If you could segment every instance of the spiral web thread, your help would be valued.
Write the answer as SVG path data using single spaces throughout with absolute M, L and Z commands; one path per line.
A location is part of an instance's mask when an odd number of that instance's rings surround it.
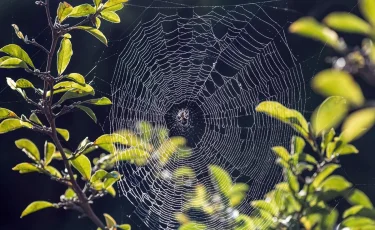
M 288 45 L 285 32 L 290 24 L 286 12 L 282 12 L 279 1 L 269 1 L 262 3 L 257 3 L 229 6 L 198 7 L 169 5 L 165 7 L 153 7 L 145 8 L 144 16 L 126 39 L 127 43 L 119 56 L 111 86 L 114 103 L 110 117 L 112 131 L 126 128 L 133 129 L 136 122 L 147 121 L 155 125 L 168 128 L 172 135 L 186 137 L 194 152 L 190 158 L 182 160 L 175 156 L 164 168 L 159 166 L 151 160 L 147 167 L 135 167 L 127 163 L 119 163 L 118 168 L 125 178 L 119 183 L 122 195 L 129 199 L 136 208 L 135 214 L 151 229 L 175 229 L 179 226 L 173 215 L 180 211 L 186 199 L 183 195 L 194 188 L 177 186 L 173 181 L 160 177 L 182 166 L 189 166 L 195 169 L 199 183 L 209 185 L 211 180 L 207 173 L 207 166 L 212 164 L 221 166 L 230 173 L 234 181 L 247 182 L 251 187 L 246 199 L 238 208 L 242 213 L 251 214 L 250 200 L 261 199 L 282 177 L 280 169 L 275 163 L 275 158 L 270 149 L 276 145 L 288 145 L 293 131 L 280 122 L 255 112 L 256 105 L 265 100 L 274 100 L 294 109 L 304 111 L 305 99 L 305 83 L 301 68 Z M 183 109 L 189 112 L 189 124 L 183 128 L 174 117 Z M 220 229 L 220 222 L 203 221 L 211 229 Z M 276 12 L 279 18 L 274 18 L 270 15 Z

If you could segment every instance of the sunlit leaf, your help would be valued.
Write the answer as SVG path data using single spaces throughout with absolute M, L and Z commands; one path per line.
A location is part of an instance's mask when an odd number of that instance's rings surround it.
M 92 170 L 90 161 L 85 155 L 81 155 L 76 158 L 70 161 L 73 167 L 79 171 L 79 172 L 85 180 L 90 180 L 91 176 L 91 172 Z
M 364 102 L 364 97 L 361 89 L 350 74 L 344 71 L 332 69 L 328 69 L 320 72 L 313 78 L 312 82 L 312 86 L 315 91 L 325 96 L 340 96 L 345 98 L 352 104 L 356 106 L 361 106 Z
M 73 54 L 72 44 L 69 38 L 65 38 L 65 36 L 61 41 L 60 47 L 57 53 L 57 70 L 59 75 L 61 75 L 66 69 L 70 62 L 71 58 L 71 57 Z
M 8 119 L 4 120 L 0 123 L 0 134 L 6 133 L 18 129 L 25 127 L 26 128 L 31 128 L 33 127 L 30 123 L 21 121 L 21 120 L 13 118 Z
M 10 44 L 0 49 L 0 52 L 3 52 L 7 54 L 12 57 L 17 58 L 21 60 L 26 63 L 33 68 L 35 68 L 35 67 L 28 54 L 19 46 L 15 44 Z
M 189 167 L 183 166 L 185 167 L 180 167 L 173 172 L 173 176 L 174 180 L 178 181 L 179 180 L 185 180 L 195 178 L 195 173 L 193 169 Z
M 91 14 L 95 14 L 96 11 L 94 7 L 89 4 L 84 4 L 74 7 L 72 11 L 69 15 L 69 17 L 82 17 L 87 16 Z
M 59 5 L 57 12 L 57 16 L 60 23 L 62 23 L 69 15 L 73 10 L 73 8 L 69 3 L 65 2 L 60 2 Z
M 172 137 L 162 143 L 156 151 L 159 156 L 159 160 L 162 165 L 163 165 L 167 164 L 174 153 L 176 153 L 179 148 L 183 147 L 186 143 L 186 139 L 182 137 Z
M 85 84 L 85 80 L 84 76 L 80 75 L 82 74 L 76 73 L 72 73 L 67 75 L 66 74 L 65 78 L 69 79 L 81 85 L 85 86 L 86 82 Z
M 128 0 L 108 0 L 104 5 L 104 9 L 115 6 L 120 4 L 122 5 L 124 3 L 128 2 Z
M 324 150 L 325 150 L 327 146 L 333 139 L 335 135 L 336 134 L 334 129 L 333 128 L 328 131 L 325 131 L 323 135 L 322 136 L 321 148 Z
M 54 153 L 55 153 L 56 148 L 54 144 L 50 142 L 47 142 L 46 140 L 44 147 L 44 165 L 48 165 L 51 161 L 54 158 L 52 158 Z
M 113 159 L 113 160 L 118 161 L 132 161 L 145 159 L 146 160 L 150 157 L 150 153 L 142 149 L 136 148 L 127 148 L 127 149 L 120 151 L 118 151 Z
M 121 230 L 131 230 L 131 226 L 128 224 L 120 224 L 122 225 L 117 225 L 116 227 Z
M 108 186 L 110 187 L 106 188 L 107 193 L 111 195 L 113 197 L 117 196 L 116 195 L 116 191 L 113 186 Z
M 77 98 L 84 97 L 90 95 L 92 95 L 92 93 L 88 93 L 80 91 L 79 91 L 72 89 L 73 90 L 69 90 L 64 93 L 64 94 L 59 100 L 56 104 L 61 104 L 67 100 Z
M 346 32 L 351 33 L 367 34 L 371 33 L 372 28 L 371 27 L 367 22 L 355 15 L 347 12 L 334 12 L 325 17 L 323 21 L 330 27 L 338 31 Z
M 3 59 L 0 64 L 0 68 L 6 68 L 10 69 L 17 68 L 24 68 L 24 69 L 28 68 L 25 62 L 18 58 L 5 58 L 7 59 Z
M 97 123 L 97 119 L 95 114 L 92 109 L 89 108 L 85 106 L 78 105 L 74 106 L 81 110 L 85 112 L 95 123 Z
M 35 88 L 33 84 L 28 80 L 21 78 L 22 79 L 18 79 L 16 82 L 16 87 L 19 88 Z
M 362 48 L 366 55 L 368 55 L 370 59 L 374 64 L 375 62 L 375 47 L 372 40 L 370 39 L 364 39 L 362 43 Z
M 151 123 L 150 123 L 146 121 L 142 121 L 137 123 L 137 129 L 139 132 L 141 136 L 144 140 L 150 140 L 153 131 L 153 127 L 152 127 Z
M 106 225 L 108 228 L 115 227 L 117 225 L 115 220 L 108 214 L 104 213 L 103 215 L 104 215 L 106 223 Z
M 341 50 L 345 48 L 345 44 L 344 44 L 340 41 L 338 36 L 336 32 L 321 24 L 313 18 L 311 17 L 304 17 L 296 21 L 289 27 L 289 31 L 296 34 L 317 40 L 318 41 L 325 43 L 334 48 L 338 50 Z
M 54 93 L 55 94 L 68 91 L 75 92 L 84 92 L 93 95 L 95 94 L 95 92 L 92 86 L 88 84 L 82 85 L 72 81 L 62 81 L 53 86 L 55 90 Z
M 292 151 L 291 150 L 292 154 L 299 154 L 303 152 L 305 146 L 305 142 L 304 139 L 298 136 L 293 136 L 292 139 L 291 147 Z
M 371 208 L 367 208 L 361 205 L 356 205 L 346 210 L 343 214 L 343 218 L 346 218 L 350 216 L 356 216 L 367 217 L 373 219 L 375 219 L 375 210 Z
M 273 101 L 267 101 L 260 103 L 256 108 L 257 113 L 258 112 L 265 113 L 265 114 L 281 121 L 292 126 L 296 131 L 300 132 L 303 136 L 307 136 L 308 130 L 308 124 L 302 114 L 295 110 L 289 109 L 277 102 Z
M 254 207 L 258 209 L 262 209 L 267 212 L 274 216 L 278 216 L 278 211 L 276 206 L 274 206 L 268 202 L 262 200 L 258 200 L 256 201 L 252 201 L 251 204 Z
M 297 177 L 289 170 L 288 169 L 286 175 L 289 186 L 289 187 L 292 191 L 296 193 L 299 192 L 300 188 Z
M 69 188 L 65 191 L 64 195 L 66 199 L 71 199 L 77 196 L 73 189 Z
M 16 118 L 17 116 L 14 112 L 5 108 L 0 108 L 0 120 L 2 120 L 8 118 Z
M 178 230 L 206 230 L 207 228 L 207 226 L 201 223 L 196 222 L 192 221 L 186 224 L 181 225 Z
M 86 103 L 96 105 L 110 105 L 112 104 L 111 100 L 106 97 L 101 97 L 103 98 L 93 99 L 87 100 L 82 103 Z
M 354 146 L 349 144 L 345 144 L 347 145 L 344 145 L 338 148 L 335 152 L 340 155 L 342 155 L 357 154 L 359 152 L 358 149 Z
M 111 11 L 115 12 L 120 10 L 124 8 L 124 4 L 117 4 L 115 5 L 114 5 L 110 7 L 105 8 L 101 11 L 104 12 Z
M 65 129 L 60 128 L 56 128 L 56 131 L 62 136 L 65 141 L 68 141 L 70 137 L 69 131 Z
M 275 146 L 277 147 L 273 147 L 272 150 L 276 155 L 277 156 L 286 162 L 288 162 L 290 158 L 290 156 L 288 150 L 281 146 Z
M 98 29 L 99 29 L 101 25 L 101 21 L 100 18 L 96 17 L 94 22 L 93 22 L 97 30 Z
M 253 221 L 250 217 L 243 214 L 240 214 L 235 220 L 238 226 L 235 230 L 249 230 L 256 229 L 256 227 Z
M 104 20 L 114 23 L 120 23 L 121 19 L 120 19 L 119 15 L 112 11 L 103 11 L 105 12 L 101 12 L 101 16 Z
M 311 120 L 312 126 L 316 136 L 322 135 L 322 132 L 329 130 L 339 125 L 348 112 L 348 106 L 347 101 L 345 98 L 338 96 L 331 96 L 324 101 L 314 112 Z
M 341 226 L 340 224 L 341 229 L 345 229 L 342 227 L 347 227 L 347 229 L 362 230 L 370 230 L 375 228 L 375 220 L 369 218 L 363 217 L 349 217 L 341 222 Z
M 210 165 L 209 168 L 210 175 L 211 179 L 213 182 L 219 189 L 224 195 L 229 196 L 230 192 L 230 188 L 232 187 L 232 180 L 230 176 L 225 170 L 218 166 L 214 165 Z
M 7 76 L 6 80 L 9 87 L 13 90 L 18 91 L 16 92 L 20 93 L 23 98 L 26 98 L 26 94 L 25 91 L 20 88 L 17 88 L 16 82 L 14 82 L 14 80 L 8 77 Z
M 127 146 L 132 147 L 141 148 L 145 150 L 150 151 L 152 150 L 152 147 L 148 142 L 144 141 L 132 132 L 128 130 L 119 130 L 112 134 L 111 138 L 114 138 L 113 141 L 120 143 Z M 181 140 L 177 137 L 176 139 L 172 140 L 171 141 L 171 142 L 175 142 L 176 145 L 180 146 L 179 143 Z M 168 143 L 164 144 L 170 146 L 170 144 Z
M 21 218 L 25 216 L 35 212 L 43 209 L 48 208 L 56 207 L 55 205 L 49 202 L 45 201 L 35 201 L 28 205 L 22 213 L 21 216 Z
M 320 199 L 322 199 L 326 201 L 330 200 L 341 194 L 346 190 L 352 187 L 352 184 L 345 179 L 344 177 L 336 175 L 334 175 L 329 177 L 322 182 L 318 188 L 321 190 Z
M 350 142 L 357 139 L 363 135 L 370 129 L 371 129 L 375 122 L 375 108 L 366 108 L 355 112 L 350 115 L 349 116 L 344 122 L 342 128 L 342 132 L 340 136 L 343 141 L 346 142 Z
M 51 166 L 46 166 L 45 169 L 53 176 L 58 178 L 62 178 L 62 176 L 60 172 L 55 168 Z
M 353 189 L 346 194 L 345 193 L 345 197 L 350 204 L 355 205 L 360 205 L 367 208 L 373 208 L 373 206 L 370 199 L 369 198 L 365 193 L 358 189 Z
M 22 174 L 27 173 L 36 172 L 40 172 L 40 170 L 36 165 L 29 163 L 21 163 L 12 168 L 13 171 L 20 171 L 18 172 Z
M 373 25 L 371 26 L 375 26 L 375 2 L 372 0 L 359 0 L 359 5 L 362 15 Z
M 102 3 L 102 0 L 93 0 L 94 5 L 97 7 Z
M 20 139 L 14 142 L 17 147 L 18 148 L 25 152 L 26 154 L 34 160 L 36 161 L 40 161 L 40 154 L 38 149 L 36 145 L 31 141 L 27 139 Z
M 336 164 L 328 164 L 324 166 L 323 167 L 320 172 L 319 172 L 315 178 L 312 183 L 312 186 L 316 188 L 329 176 L 337 169 L 340 168 L 340 165 Z
M 99 40 L 104 44 L 107 46 L 108 44 L 107 38 L 105 36 L 101 31 L 95 28 L 90 27 L 86 26 L 78 26 L 77 29 L 83 30 L 89 33 L 95 37 Z

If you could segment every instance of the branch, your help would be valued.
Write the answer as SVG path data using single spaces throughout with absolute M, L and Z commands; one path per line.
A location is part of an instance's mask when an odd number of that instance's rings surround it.
M 28 44 L 33 45 L 39 48 L 46 53 L 49 54 L 49 51 L 43 46 L 37 42 L 36 41 L 35 39 L 30 40 L 32 41 L 28 40 L 25 40 L 25 43 Z

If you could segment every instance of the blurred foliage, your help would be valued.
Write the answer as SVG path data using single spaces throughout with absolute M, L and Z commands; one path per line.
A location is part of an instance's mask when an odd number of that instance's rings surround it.
M 375 0 L 359 0 L 359 6 L 364 19 L 347 12 L 334 12 L 325 17 L 322 24 L 311 17 L 303 17 L 292 24 L 288 30 L 293 33 L 322 42 L 336 51 L 338 56 L 333 58 L 333 68 L 321 71 L 313 78 L 311 84 L 314 91 L 327 98 L 314 110 L 309 123 L 301 113 L 274 101 L 265 101 L 256 106 L 256 111 L 283 122 L 295 130 L 298 135 L 293 136 L 288 149 L 283 146 L 276 146 L 271 149 L 277 157 L 276 163 L 283 169 L 283 181 L 275 185 L 274 189 L 266 194 L 263 200 L 255 200 L 250 203 L 252 211 L 250 215 L 241 214 L 238 205 L 244 202 L 248 188 L 246 184 L 233 184 L 230 175 L 223 169 L 217 166 L 209 166 L 213 189 L 200 184 L 195 185 L 193 194 L 187 196 L 187 201 L 184 205 L 184 213 L 176 213 L 176 219 L 181 225 L 180 229 L 209 229 L 208 223 L 219 223 L 224 225 L 223 229 L 298 229 L 315 230 L 337 229 L 354 230 L 375 229 L 375 210 L 369 198 L 344 177 L 334 173 L 340 166 L 339 158 L 352 154 L 358 154 L 358 149 L 351 143 L 366 133 L 375 124 L 375 112 L 374 103 L 366 100 L 360 86 L 352 75 L 357 75 L 369 83 L 375 86 Z M 338 32 L 357 34 L 365 37 L 360 47 L 349 47 Z M 175 179 L 178 183 L 180 177 L 187 179 L 196 178 L 193 169 L 184 168 L 176 171 Z M 342 213 L 338 212 L 333 202 L 338 199 L 346 200 L 349 207 Z M 210 218 L 201 222 L 188 213 L 193 209 L 199 210 Z M 341 133 L 337 128 L 341 126 Z

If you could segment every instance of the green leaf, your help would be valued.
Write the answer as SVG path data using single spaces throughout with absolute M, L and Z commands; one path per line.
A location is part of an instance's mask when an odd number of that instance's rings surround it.
M 362 45 L 362 49 L 372 62 L 375 63 L 375 47 L 371 39 L 367 39 L 367 38 L 363 40 Z
M 120 23 L 121 21 L 120 17 L 119 16 L 119 15 L 112 11 L 103 11 L 105 12 L 101 12 L 101 14 L 100 14 L 103 19 L 110 22 L 115 23 Z
M 116 227 L 122 230 L 131 230 L 131 226 L 128 224 L 120 224 L 122 225 L 117 225 Z
M 277 102 L 273 101 L 266 101 L 261 103 L 256 107 L 256 111 L 258 112 L 265 113 L 265 114 L 281 121 L 293 127 L 296 131 L 300 132 L 303 136 L 307 137 L 308 129 L 308 124 L 302 114 L 295 110 L 289 109 Z
M 286 162 L 288 162 L 290 158 L 290 156 L 288 150 L 281 146 L 275 146 L 277 147 L 273 147 L 272 150 L 276 155 L 277 156 Z
M 101 20 L 97 17 L 96 17 L 94 22 L 96 29 L 99 29 L 101 25 Z
M 328 164 L 324 166 L 315 178 L 312 183 L 312 186 L 316 188 L 320 186 L 323 181 L 329 176 L 337 169 L 340 168 L 340 165 L 336 164 Z
M 109 173 L 103 178 L 105 179 L 104 182 L 104 188 L 106 189 L 111 186 L 116 182 L 121 179 L 121 175 L 120 173 L 116 171 L 113 171 Z
M 191 221 L 187 223 L 180 226 L 178 230 L 206 230 L 207 228 L 208 227 L 204 224 L 197 222 Z
M 57 54 L 57 70 L 59 75 L 61 75 L 66 69 L 70 62 L 72 55 L 73 55 L 72 44 L 69 38 L 64 37 L 61 42 L 60 47 Z
M 291 149 L 292 154 L 299 154 L 303 152 L 305 146 L 305 142 L 304 139 L 298 136 L 293 136 L 292 138 Z
M 342 132 L 340 136 L 341 140 L 345 142 L 349 142 L 353 141 L 357 139 L 363 135 L 369 130 L 371 129 L 375 122 L 375 108 L 366 108 L 355 112 L 350 115 L 349 116 L 344 122 L 342 128 Z
M 45 169 L 53 176 L 58 178 L 62 178 L 62 176 L 60 172 L 55 168 L 51 166 L 46 166 Z
M 21 78 L 22 79 L 18 79 L 16 82 L 16 87 L 19 88 L 35 88 L 33 84 L 29 81 L 25 79 Z
M 312 83 L 312 87 L 316 92 L 325 96 L 340 96 L 346 98 L 349 102 L 355 106 L 360 106 L 364 104 L 365 99 L 362 93 L 360 86 L 356 83 L 351 75 L 345 71 L 333 69 L 329 69 L 320 72 L 313 78 Z
M 103 9 L 102 12 L 112 11 L 115 12 L 120 10 L 124 8 L 124 4 L 119 4 L 106 8 Z
M 91 183 L 96 183 L 94 182 L 100 181 L 105 177 L 107 176 L 108 172 L 102 169 L 100 169 L 96 171 L 92 176 L 90 180 Z
M 278 216 L 278 211 L 277 207 L 268 202 L 262 200 L 258 200 L 256 201 L 252 201 L 251 204 L 254 208 L 261 209 L 269 213 L 274 216 Z
M 297 177 L 289 170 L 288 169 L 286 174 L 289 187 L 294 193 L 298 193 L 300 189 L 299 183 Z
M 66 91 L 64 94 L 59 100 L 56 104 L 61 104 L 67 100 L 77 98 L 84 97 L 90 95 L 91 95 L 91 93 L 87 93 L 85 92 L 79 91 L 72 89 L 73 90 Z
M 331 131 L 325 132 L 324 133 L 322 136 L 321 149 L 324 150 L 325 150 L 327 146 L 333 139 L 335 135 L 336 134 L 334 129 L 333 128 L 331 129 L 329 130 Z
M 150 157 L 150 153 L 142 149 L 136 148 L 127 148 L 127 149 L 117 152 L 117 153 L 113 159 L 113 161 L 131 161 L 142 160 L 146 160 Z
M 106 223 L 106 226 L 109 228 L 115 227 L 117 225 L 116 222 L 113 217 L 112 217 L 108 214 L 104 213 L 103 215 L 104 215 Z
M 76 73 L 72 73 L 70 74 L 65 76 L 65 78 L 69 79 L 83 86 L 85 86 L 86 85 L 84 76 L 80 75 L 82 74 Z
M 30 121 L 32 121 L 37 124 L 42 125 L 44 125 L 42 123 L 39 119 L 35 113 L 32 113 L 29 118 Z
M 347 12 L 334 12 L 325 17 L 323 21 L 327 25 L 332 28 L 338 31 L 352 33 L 366 34 L 370 34 L 372 29 L 370 25 L 367 22 L 355 15 Z
M 104 44 L 107 46 L 108 46 L 108 42 L 107 39 L 103 33 L 99 30 L 91 27 L 85 26 L 79 26 L 75 28 L 82 30 L 83 30 L 89 33 L 95 37 L 99 40 Z
M 369 219 L 371 218 L 361 217 L 350 217 L 341 222 L 341 226 L 340 224 L 341 229 L 360 230 L 370 230 L 375 228 L 375 220 Z M 343 227 L 347 227 L 348 228 L 343 228 Z
M 8 85 L 11 89 L 16 91 L 21 94 L 21 95 L 24 99 L 26 98 L 26 94 L 25 91 L 19 88 L 17 88 L 16 83 L 17 82 L 13 82 L 15 81 L 10 78 L 8 76 L 6 79 Z
M 89 181 L 91 177 L 91 172 L 92 170 L 90 161 L 85 155 L 81 155 L 76 158 L 70 161 L 72 165 L 82 176 L 85 180 Z
M 77 196 L 73 189 L 69 188 L 65 191 L 64 195 L 66 199 L 71 199 Z
M 18 164 L 14 167 L 11 169 L 14 171 L 20 171 L 18 172 L 22 174 L 26 173 L 35 172 L 40 172 L 40 170 L 36 165 L 29 163 L 22 163 Z
M 359 5 L 362 15 L 373 25 L 371 26 L 375 26 L 375 2 L 372 0 L 359 0 Z
M 57 207 L 53 204 L 49 202 L 45 201 L 35 201 L 28 205 L 24 211 L 23 212 L 22 211 L 21 218 L 25 216 L 35 212 L 46 208 L 50 208 L 52 207 L 56 208 Z
M 65 2 L 60 2 L 59 5 L 57 12 L 57 16 L 60 24 L 61 23 L 69 16 L 69 15 L 73 10 L 73 8 L 69 3 Z
M 48 165 L 51 161 L 53 158 L 52 159 L 54 152 L 55 154 L 56 149 L 55 145 L 52 143 L 46 141 L 44 147 L 44 165 Z
M 10 69 L 17 68 L 24 68 L 24 69 L 28 68 L 25 62 L 18 58 L 8 58 L 4 60 L 0 63 L 0 68 L 6 68 Z
M 96 105 L 110 105 L 112 104 L 111 100 L 106 97 L 101 97 L 103 98 L 93 99 L 87 100 L 82 103 L 86 103 Z
M 115 6 L 120 4 L 122 5 L 124 3 L 128 2 L 128 0 L 108 0 L 104 5 L 103 9 L 104 7 L 104 9 Z
M 96 9 L 92 6 L 89 4 L 84 4 L 74 7 L 72 11 L 69 15 L 69 17 L 82 17 L 97 13 L 96 12 Z
M 323 132 L 335 127 L 340 124 L 342 120 L 346 115 L 348 111 L 348 105 L 346 99 L 342 97 L 338 96 L 331 96 L 324 101 L 314 112 L 312 115 L 312 119 L 311 123 L 316 136 L 320 136 Z
M 82 85 L 72 81 L 62 81 L 53 86 L 55 90 L 54 93 L 55 94 L 63 92 L 69 91 L 77 93 L 87 93 L 93 95 L 95 94 L 95 92 L 92 86 L 88 84 Z M 49 94 L 48 95 L 49 97 Z
M 230 176 L 225 170 L 218 166 L 214 165 L 210 165 L 209 167 L 210 175 L 211 179 L 213 182 L 219 189 L 224 195 L 229 196 L 230 194 L 230 190 L 232 186 L 232 180 Z
M 140 121 L 142 122 L 138 122 L 136 126 L 138 131 L 139 131 L 140 136 L 145 140 L 147 140 L 147 141 L 151 139 L 151 136 L 153 132 L 153 129 L 152 124 L 146 121 Z
M 375 219 L 375 210 L 371 208 L 367 208 L 361 205 L 356 205 L 346 210 L 343 214 L 343 218 L 345 219 L 351 216 L 356 216 L 367 217 L 373 219 Z
M 36 161 L 40 161 L 40 154 L 38 149 L 36 145 L 31 141 L 27 139 L 20 139 L 16 141 L 15 140 L 15 145 L 24 152 L 30 157 L 34 160 Z
M 304 17 L 300 19 L 291 24 L 290 28 L 289 26 L 289 31 L 296 34 L 316 40 L 327 44 L 337 50 L 341 50 L 345 49 L 346 45 L 341 42 L 336 32 L 321 24 L 313 18 L 311 17 Z
M 195 178 L 195 173 L 193 169 L 189 167 L 184 166 L 176 169 L 173 173 L 173 179 L 177 181 L 180 180 L 185 180 L 193 178 Z
M 357 154 L 359 152 L 357 148 L 354 146 L 350 144 L 345 144 L 347 145 L 344 145 L 338 148 L 335 152 L 340 155 L 342 155 Z
M 0 120 L 6 119 L 9 118 L 17 118 L 18 116 L 12 111 L 5 108 L 0 108 Z
M 107 136 L 105 135 L 101 136 L 101 138 L 98 138 L 96 142 L 100 142 L 102 138 L 103 142 L 113 141 L 108 143 L 120 143 L 122 144 L 130 147 L 141 148 L 148 151 L 150 151 L 154 148 L 148 142 L 144 141 L 132 132 L 127 130 L 119 130 L 115 133 Z M 169 151 L 173 151 L 177 148 L 180 147 L 186 143 L 186 139 L 179 137 L 174 137 L 169 140 L 169 142 L 164 142 L 162 146 L 160 146 L 158 150 L 159 154 L 165 153 L 163 152 L 166 151 L 166 147 Z
M 322 182 L 318 188 L 319 189 L 321 190 L 321 199 L 327 201 L 337 196 L 337 195 L 341 194 L 346 190 L 352 187 L 352 184 L 345 179 L 344 177 L 336 175 L 334 175 L 327 178 L 327 179 Z
M 3 52 L 15 58 L 17 58 L 23 61 L 33 68 L 35 68 L 35 67 L 28 54 L 19 46 L 15 44 L 10 44 L 0 49 L 0 52 Z
M 94 5 L 97 7 L 102 3 L 102 0 L 93 0 Z
M 358 189 L 353 189 L 346 194 L 345 193 L 345 197 L 350 204 L 355 205 L 360 205 L 367 208 L 373 209 L 373 206 L 370 200 L 366 194 L 360 190 Z
M 25 127 L 26 128 L 31 128 L 33 127 L 32 124 L 28 123 L 29 122 L 24 122 L 18 119 L 12 118 L 4 120 L 0 124 L 0 134 L 6 133 L 18 129 Z
M 250 217 L 243 214 L 240 214 L 235 220 L 236 223 L 238 227 L 234 229 L 237 230 L 249 230 L 256 229 L 256 227 L 253 220 Z
M 161 164 L 162 165 L 163 165 L 167 164 L 175 152 L 176 154 L 178 150 L 186 144 L 186 139 L 183 137 L 172 137 L 162 143 L 157 150 L 157 152 L 159 155 L 159 160 Z
M 56 128 L 56 131 L 62 136 L 65 141 L 68 141 L 70 137 L 69 131 L 65 129 L 60 128 Z
M 80 109 L 86 113 L 95 123 L 97 123 L 97 119 L 95 113 L 89 108 L 85 106 L 78 105 L 74 106 Z

